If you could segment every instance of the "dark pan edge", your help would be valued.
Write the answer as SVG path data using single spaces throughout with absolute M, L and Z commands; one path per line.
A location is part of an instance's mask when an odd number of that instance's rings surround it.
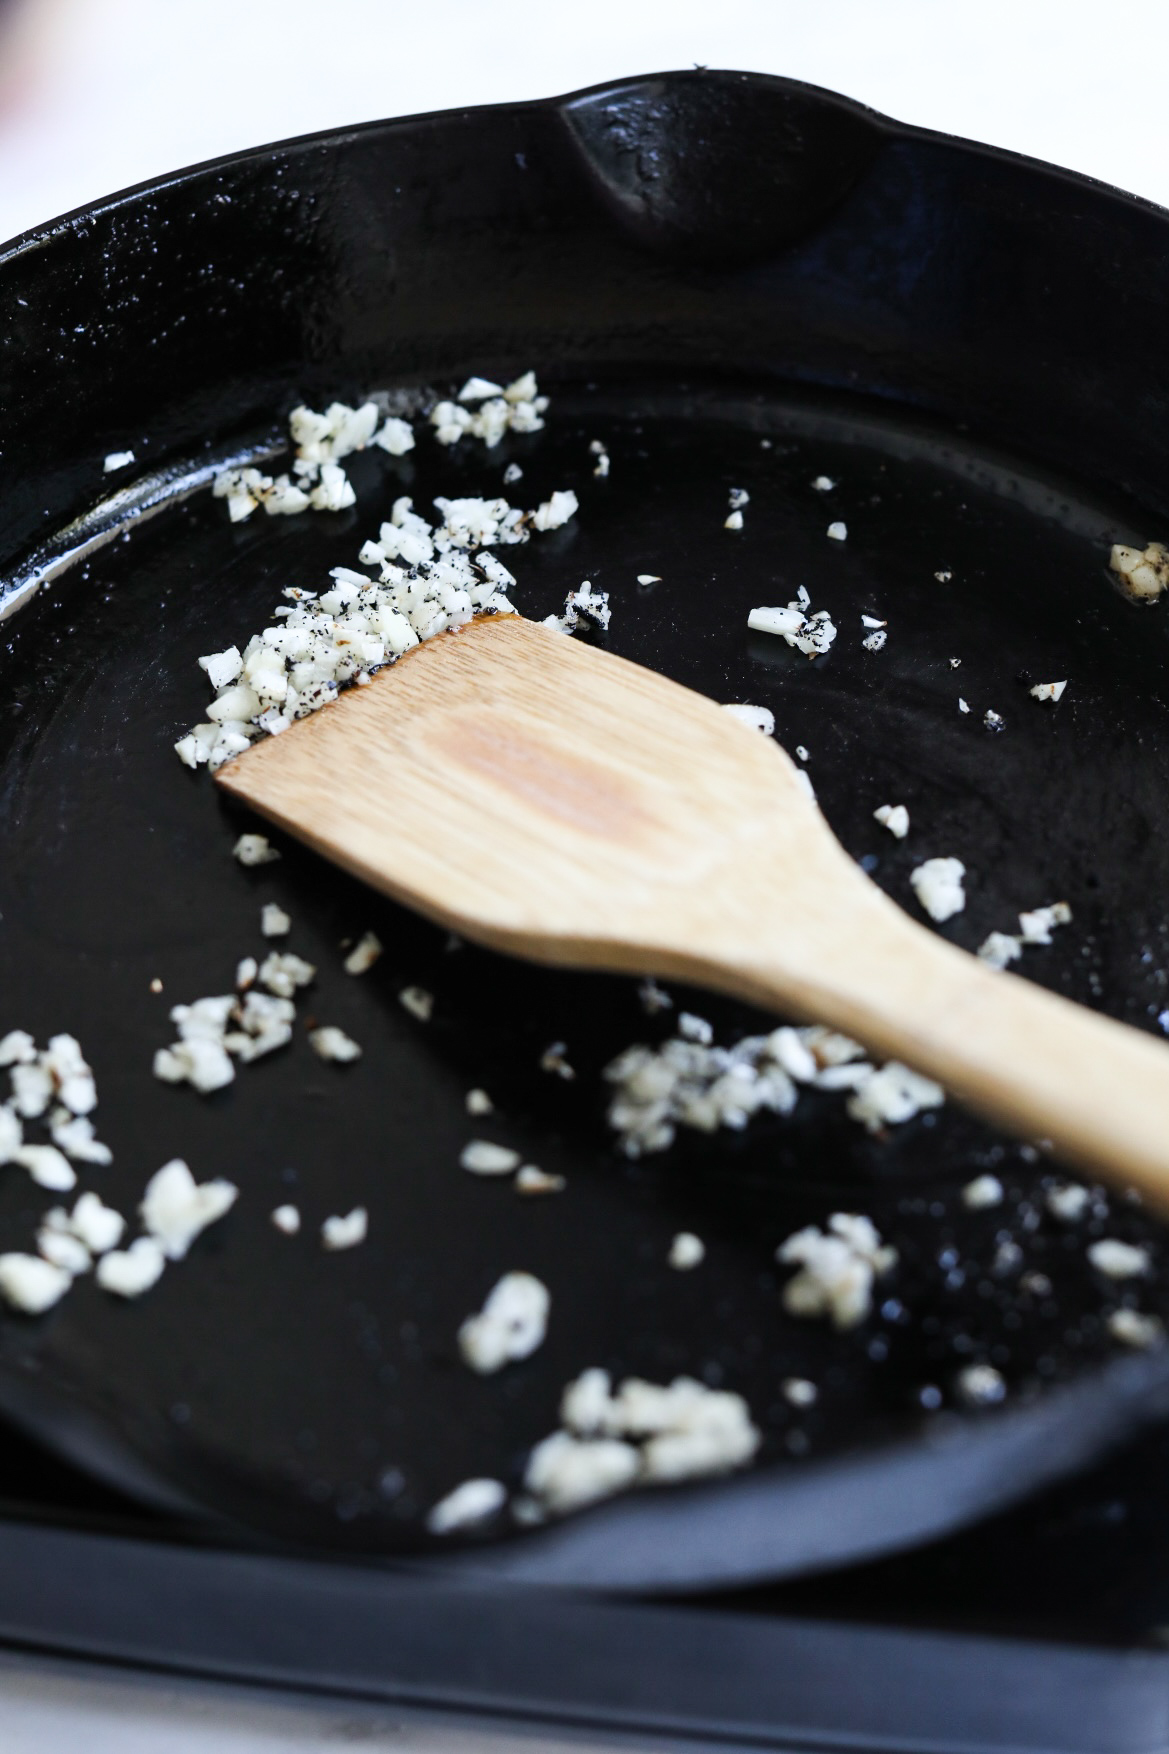
M 989 1414 L 982 1423 L 941 1426 L 927 1443 L 908 1442 L 875 1457 L 863 1451 L 801 1481 L 785 1470 L 783 1519 L 777 1519 L 773 1495 L 776 1470 L 762 1469 L 737 1479 L 627 1497 L 520 1543 L 424 1561 L 445 1576 L 630 1592 L 684 1592 L 699 1587 L 725 1587 L 831 1569 L 944 1535 L 975 1518 L 987 1515 L 1096 1459 L 1169 1411 L 1169 1350 L 1118 1359 L 1096 1378 L 1048 1394 L 1036 1406 Z M 852 1518 L 864 1479 L 864 1530 Z M 875 1501 L 887 1519 L 876 1533 Z
M 1091 1379 L 1051 1391 L 1035 1404 L 986 1414 L 978 1423 L 942 1417 L 924 1442 L 914 1438 L 876 1453 L 864 1450 L 801 1477 L 789 1468 L 783 1470 L 783 1509 L 777 1518 L 774 1496 L 777 1469 L 763 1469 L 729 1480 L 630 1494 L 512 1544 L 464 1549 L 448 1556 L 352 1556 L 378 1570 L 384 1564 L 471 1583 L 504 1583 L 625 1593 L 675 1593 L 744 1586 L 771 1579 L 817 1573 L 945 1536 L 977 1517 L 989 1516 L 1104 1455 L 1169 1412 L 1169 1347 L 1117 1359 Z M 172 1449 L 173 1471 L 152 1466 L 101 1423 L 10 1371 L 0 1371 L 0 1411 L 22 1429 L 92 1476 L 161 1512 L 196 1521 L 211 1539 L 217 1530 L 232 1546 L 263 1547 L 262 1520 L 245 1528 L 209 1515 L 184 1488 L 182 1456 Z M 264 1496 L 237 1481 L 238 1515 L 247 1517 L 249 1496 Z
M 421 123 L 471 115 L 519 115 L 532 112 L 565 113 L 590 101 L 630 95 L 666 81 L 673 85 L 699 81 L 738 81 L 759 91 L 803 97 L 893 139 L 933 141 L 992 161 L 1029 168 L 1058 181 L 1107 194 L 1138 211 L 1164 217 L 1169 208 L 1098 178 L 1030 155 L 957 135 L 904 122 L 827 87 L 789 77 L 727 68 L 688 68 L 615 78 L 546 98 L 468 106 L 459 109 L 416 112 L 284 138 L 184 166 L 168 174 L 129 185 L 82 206 L 53 217 L 0 243 L 0 267 L 13 257 L 43 247 L 58 235 L 139 197 L 169 189 L 210 172 L 266 160 L 273 154 L 349 140 L 366 133 L 414 127 Z
M 42 588 L 48 585 L 130 529 L 212 485 L 215 476 L 226 469 L 255 465 L 288 449 L 283 437 L 243 447 L 219 447 L 196 458 L 177 461 L 141 476 L 96 503 L 37 547 L 8 579 L 0 581 L 0 623 L 25 607 Z

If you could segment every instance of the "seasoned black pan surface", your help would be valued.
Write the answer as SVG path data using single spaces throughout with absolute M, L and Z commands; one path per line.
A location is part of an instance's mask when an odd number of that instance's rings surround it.
M 551 105 L 400 124 L 248 156 L 78 220 L 0 264 L 14 301 L 42 291 L 34 349 L 8 361 L 22 471 L 7 508 L 7 577 L 30 598 L 4 625 L 0 665 L 0 1027 L 77 1034 L 98 1074 L 100 1131 L 116 1160 L 83 1180 L 131 1212 L 147 1177 L 172 1155 L 241 1186 L 239 1205 L 137 1304 L 113 1301 L 84 1279 L 48 1317 L 0 1321 L 0 1403 L 72 1456 L 139 1492 L 181 1499 L 264 1537 L 525 1578 L 616 1588 L 687 1588 L 828 1565 L 951 1527 L 1083 1461 L 1163 1406 L 1169 1369 L 1163 1352 L 1120 1356 L 1105 1319 L 1126 1294 L 1090 1269 L 1085 1245 L 1105 1234 L 1147 1244 L 1158 1270 L 1130 1301 L 1169 1316 L 1163 1225 L 1117 1195 L 1070 1227 L 1045 1207 L 1054 1165 L 948 1108 L 872 1140 L 826 1095 L 804 1096 L 796 1114 L 626 1162 L 606 1125 L 604 1067 L 623 1046 L 669 1034 L 672 1013 L 646 1016 L 632 982 L 530 968 L 464 945 L 373 896 L 291 843 L 278 864 L 244 872 L 230 851 L 247 822 L 176 761 L 170 745 L 205 709 L 198 654 L 247 640 L 292 584 L 315 589 L 374 532 L 395 497 L 498 493 L 509 462 L 525 505 L 572 486 L 582 507 L 569 527 L 512 552 L 521 612 L 546 615 L 584 578 L 612 595 L 611 648 L 714 697 L 769 706 L 844 844 L 903 905 L 911 868 L 927 855 L 965 860 L 969 904 L 945 932 L 970 949 L 1025 908 L 1065 898 L 1074 922 L 1025 963 L 1025 975 L 1149 1029 L 1165 1007 L 1166 650 L 1162 614 L 1123 599 L 1106 569 L 1110 543 L 1158 535 L 1148 427 L 1117 439 L 1132 337 L 1099 333 L 1100 423 L 1078 404 L 1055 355 L 1013 369 L 997 347 L 976 391 L 963 335 L 912 327 L 915 299 L 935 308 L 921 214 L 945 233 L 938 157 L 985 190 L 1014 177 L 1014 208 L 1071 196 L 1160 259 L 1165 221 L 1133 202 L 1016 161 L 897 130 L 827 96 L 773 81 L 673 76 Z M 427 1508 L 470 1475 L 518 1484 L 529 1447 L 555 1428 L 562 1386 L 590 1364 L 660 1382 L 685 1373 L 744 1394 L 765 1437 L 754 1471 L 726 1482 L 634 1495 L 548 1529 L 497 1523 L 466 1544 L 426 1536 Z M 351 512 L 229 525 L 222 502 L 164 491 L 213 455 L 245 447 L 295 402 L 533 364 L 552 398 L 546 432 L 501 444 L 354 458 Z M 171 1004 L 230 989 L 239 957 L 263 952 L 258 910 L 273 900 L 293 915 L 292 947 L 320 968 L 302 1012 L 344 1027 L 365 1049 L 355 1067 L 321 1065 L 302 1037 L 210 1099 L 151 1078 Z M 776 1245 L 834 1210 L 867 1212 L 901 1255 L 869 1323 L 845 1334 L 784 1314 Z M 454 1334 L 503 1271 L 535 1271 L 553 1293 L 549 1337 L 534 1358 L 482 1380 L 460 1363 Z M 681 170 L 712 103 L 787 168 L 768 196 L 772 224 L 723 235 L 741 143 L 706 132 L 688 209 Z M 816 663 L 745 628 L 750 606 L 791 599 L 802 584 L 841 632 Z M 457 1167 L 470 1136 L 495 1137 L 568 1182 L 563 1194 L 532 1200 Z M 124 443 L 161 472 L 157 518 L 135 517 L 135 491 L 53 538 L 100 496 L 101 455 Z M 300 287 L 239 293 L 244 240 L 215 231 L 238 204 L 280 233 L 268 268 L 301 264 Z M 47 325 L 105 283 L 76 410 L 46 427 L 76 342 Z M 11 1168 L 0 1181 L 0 1248 L 27 1248 L 47 1197 Z M 319 1222 L 359 1203 L 370 1209 L 369 1241 L 339 1256 L 320 1250 Z M 993 1363 L 1009 1385 L 1003 1407 L 964 1409 L 957 1375 L 970 1362 Z M 480 275 L 427 299 L 411 252 L 427 244 Z M 726 1041 L 766 1026 L 744 1007 L 676 990 Z M 373 928 L 387 953 L 361 980 L 343 973 L 339 944 Z M 160 242 L 158 285 L 146 317 L 130 299 L 146 237 Z M 585 326 L 564 260 L 593 239 L 592 287 Z M 988 1170 L 1005 1183 L 1004 1205 L 970 1213 L 960 1189 Z M 638 184 L 616 134 L 635 123 L 658 141 Z M 687 1274 L 666 1265 L 676 1231 L 702 1235 L 707 1260 Z M 126 525 L 42 590 L 28 589 L 65 551 Z M 899 844 L 871 817 L 879 803 L 906 803 L 914 828 Z M 730 486 L 751 493 L 743 533 L 723 530 Z M 818 1383 L 815 1407 L 794 1409 L 780 1387 L 791 1376 Z M 279 1235 L 268 1214 L 286 1200 L 302 1208 L 302 1234 Z M 463 1109 L 471 1085 L 489 1089 L 498 1113 L 472 1121 Z M 862 614 L 889 619 L 887 648 L 864 651 Z M 425 1024 L 398 1002 L 408 984 L 436 996 Z M 577 1074 L 570 1083 L 538 1065 L 557 1040 Z M 1032 700 L 1029 684 L 1069 678 L 1057 708 Z M 370 255 L 384 275 L 386 313 L 371 319 Z M 1003 422 L 1035 373 L 1047 400 Z M 181 321 L 202 247 L 207 294 Z M 984 216 L 980 273 L 993 285 L 992 222 Z M 804 370 L 791 361 L 793 326 L 808 335 Z M 950 255 L 954 302 L 971 296 Z M 592 440 L 613 460 L 597 480 Z M 1013 333 L 1038 319 L 1024 298 Z

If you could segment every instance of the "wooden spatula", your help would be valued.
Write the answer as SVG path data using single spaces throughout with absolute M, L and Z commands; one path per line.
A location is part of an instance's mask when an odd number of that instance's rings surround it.
M 539 962 L 678 978 L 775 1008 L 791 1019 L 827 1023 L 934 1078 L 974 1110 L 1022 1137 L 1049 1139 L 1062 1157 L 1169 1202 L 1169 1049 L 1135 1030 L 1100 1017 L 1010 974 L 993 971 L 903 914 L 843 851 L 782 748 L 700 696 L 640 667 L 518 617 L 480 620 L 424 644 L 374 680 L 219 769 L 218 784 L 361 879 L 473 940 Z

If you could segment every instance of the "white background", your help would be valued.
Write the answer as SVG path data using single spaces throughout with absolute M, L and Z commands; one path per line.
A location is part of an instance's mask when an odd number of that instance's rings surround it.
M 137 181 L 228 151 L 317 129 L 421 110 L 545 96 L 618 76 L 702 64 L 785 74 L 834 88 L 901 119 L 1001 145 L 1084 171 L 1169 205 L 1169 0 L 513 0 L 59 0 L 9 0 L 0 7 L 0 239 Z M 81 1669 L 0 1660 L 0 1744 L 7 1754 L 257 1754 L 359 1743 L 409 1754 L 491 1753 L 518 1746 L 496 1731 L 423 1725 L 394 1715 L 302 1706 L 191 1685 L 140 1682 Z M 526 1746 L 553 1747 L 539 1735 Z
M 0 239 L 126 185 L 221 153 L 312 130 L 420 110 L 544 96 L 625 74 L 704 64 L 785 74 L 838 89 L 901 119 L 985 140 L 1060 163 L 1169 204 L 1168 0 L 408 0 L 6 0 L 7 40 L 0 33 Z

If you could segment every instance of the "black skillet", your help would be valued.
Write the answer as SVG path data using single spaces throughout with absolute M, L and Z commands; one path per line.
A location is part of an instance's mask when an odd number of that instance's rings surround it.
M 1169 530 L 1166 327 L 1169 225 L 1160 210 L 1067 173 L 891 123 L 830 94 L 763 76 L 697 72 L 635 80 L 561 100 L 396 121 L 252 152 L 119 197 L 17 241 L 3 256 L 0 722 L 0 1028 L 75 1032 L 94 1063 L 114 1166 L 83 1178 L 130 1212 L 148 1175 L 172 1154 L 241 1185 L 239 1206 L 138 1304 L 114 1302 L 85 1280 L 46 1318 L 0 1317 L 0 1405 L 66 1454 L 140 1495 L 188 1505 L 265 1537 L 523 1579 L 626 1588 L 703 1586 L 831 1564 L 909 1542 L 982 1514 L 1085 1460 L 1167 1405 L 1169 1353 L 1121 1354 L 1105 1318 L 1123 1300 L 1169 1315 L 1165 1228 L 1123 1198 L 1100 1196 L 1085 1223 L 1061 1227 L 1043 1203 L 1053 1166 L 950 1109 L 871 1140 L 828 1097 L 804 1098 L 798 1113 L 628 1164 L 605 1128 L 603 1066 L 624 1044 L 667 1034 L 625 981 L 530 968 L 466 947 L 369 895 L 294 845 L 280 864 L 244 873 L 229 852 L 244 822 L 170 752 L 207 699 L 195 657 L 257 631 L 289 583 L 312 587 L 355 554 L 398 494 L 493 493 L 516 461 L 520 504 L 572 485 L 582 509 L 569 527 L 515 552 L 518 607 L 543 616 L 585 577 L 612 594 L 611 647 L 718 698 L 770 705 L 844 843 L 903 904 L 920 857 L 963 857 L 970 902 L 945 933 L 970 949 L 1023 908 L 1066 897 L 1075 922 L 1024 964 L 1025 975 L 1151 1030 L 1166 1004 L 1169 697 L 1164 611 L 1135 608 L 1112 587 L 1108 547 Z M 436 1558 L 425 1509 L 470 1474 L 518 1482 L 529 1446 L 553 1429 L 562 1384 L 589 1364 L 663 1381 L 685 1372 L 745 1394 L 765 1439 L 754 1471 L 722 1483 L 635 1495 L 543 1531 L 501 1522 Z M 233 525 L 204 488 L 223 458 L 271 450 L 291 405 L 534 366 L 553 400 L 544 434 L 446 453 L 425 433 L 409 458 L 357 457 L 353 512 Z M 209 1100 L 150 1077 L 171 1004 L 227 988 L 267 900 L 281 901 L 320 977 L 304 1008 L 364 1043 L 356 1068 L 322 1066 L 300 1040 Z M 783 1314 L 776 1244 L 836 1209 L 869 1212 L 902 1256 L 871 1321 L 846 1335 Z M 453 1335 L 501 1271 L 535 1270 L 553 1289 L 550 1335 L 533 1359 L 484 1381 L 460 1365 Z M 754 602 L 786 602 L 802 583 L 842 629 L 830 656 L 813 664 L 744 625 Z M 471 1131 L 514 1143 L 569 1188 L 531 1201 L 455 1167 Z M 1093 1274 L 1084 1245 L 1102 1234 L 1147 1242 L 1159 1271 L 1133 1293 Z M 27 1248 L 46 1197 L 14 1169 L 0 1177 L 0 1248 Z M 1009 1385 L 1004 1406 L 970 1413 L 956 1387 L 969 1362 L 993 1363 Z M 316 1226 L 362 1201 L 372 1214 L 365 1247 L 326 1256 Z M 361 981 L 341 972 L 338 942 L 374 926 L 388 953 Z M 727 1002 L 676 993 L 731 1039 L 761 1019 Z M 988 1169 L 1006 1184 L 1004 1206 L 971 1214 L 960 1189 Z M 708 1259 L 687 1275 L 665 1265 L 671 1236 L 701 1233 Z M 906 802 L 914 830 L 902 845 L 871 819 L 880 803 Z M 722 529 L 731 485 L 752 494 L 741 537 Z M 305 1213 L 300 1237 L 280 1236 L 267 1215 L 289 1199 Z M 814 1409 L 792 1408 L 780 1385 L 794 1375 L 820 1385 Z M 436 994 L 429 1025 L 397 1003 L 406 983 Z M 863 651 L 861 614 L 889 618 L 887 649 Z M 573 1083 L 538 1069 L 552 1041 L 566 1041 Z M 497 1116 L 469 1122 L 462 1094 L 488 1087 Z M 1039 706 L 1028 684 L 1068 677 L 1059 707 Z M 135 467 L 103 478 L 104 455 L 126 448 Z M 608 480 L 593 477 L 595 438 L 613 458 Z

